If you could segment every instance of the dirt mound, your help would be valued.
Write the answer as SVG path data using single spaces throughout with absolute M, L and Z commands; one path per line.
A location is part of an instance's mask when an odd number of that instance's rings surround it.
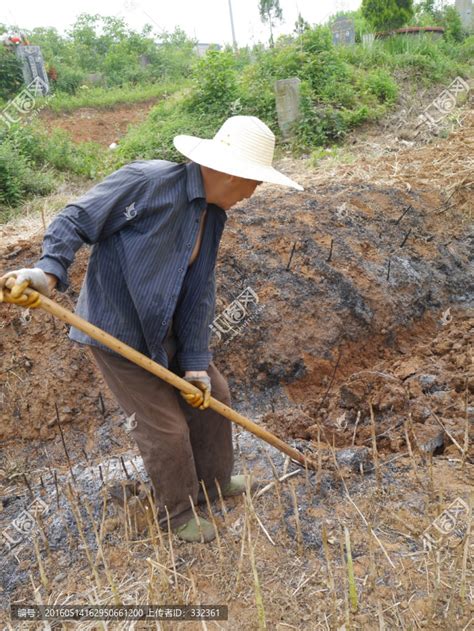
M 449 320 L 429 321 L 426 317 L 424 331 L 412 331 L 411 341 L 405 334 L 405 342 L 400 342 L 398 356 L 377 362 L 371 368 L 355 372 L 332 390 L 328 389 L 322 398 L 306 398 L 309 390 L 296 383 L 287 388 L 299 407 L 266 414 L 262 420 L 271 429 L 277 433 L 315 441 L 319 439 L 337 446 L 353 445 L 370 447 L 372 438 L 371 405 L 375 418 L 378 449 L 385 452 L 407 451 L 407 432 L 412 447 L 426 453 L 448 453 L 452 455 L 462 453 L 467 441 L 473 445 L 474 435 L 468 436 L 469 418 L 473 408 L 468 408 L 468 398 L 473 392 L 472 359 L 469 355 L 474 323 L 467 312 L 458 309 L 449 314 Z
M 76 423 L 85 433 L 89 422 L 95 425 L 103 417 L 102 410 L 104 406 L 109 410 L 117 409 L 115 403 L 110 399 L 86 347 L 81 347 L 70 342 L 67 336 L 69 329 L 67 325 L 39 311 L 19 309 L 13 305 L 2 305 L 0 312 L 2 370 L 0 376 L 2 403 L 0 421 L 0 440 L 51 439 L 57 435 L 56 405 L 59 411 L 60 423 Z M 33 243 L 20 241 L 14 246 L 9 246 L 9 252 L 3 254 L 3 266 L 7 260 L 9 269 L 31 266 L 41 255 L 41 240 L 37 238 Z M 55 298 L 64 307 L 72 310 L 87 262 L 88 252 L 85 247 L 79 254 L 71 272 L 72 288 L 65 294 L 57 293 Z
M 263 185 L 259 193 L 229 213 L 217 267 L 218 295 L 217 317 L 249 286 L 256 296 L 244 327 L 231 326 L 234 338 L 225 333 L 213 338 L 215 360 L 230 380 L 235 405 L 251 416 L 275 406 L 325 400 L 317 413 L 307 411 L 314 421 L 332 423 L 345 414 L 343 423 L 353 423 L 359 410 L 362 416 L 360 427 L 362 441 L 367 412 L 366 396 L 371 396 L 378 422 L 411 411 L 415 422 L 423 422 L 423 396 L 415 397 L 419 404 L 407 406 L 417 380 L 401 376 L 407 356 L 415 363 L 418 340 L 429 346 L 434 338 L 443 350 L 443 370 L 436 349 L 420 349 L 416 374 L 432 375 L 431 358 L 437 358 L 442 380 L 430 405 L 434 413 L 441 410 L 444 390 L 450 418 L 461 418 L 461 403 L 451 404 L 455 393 L 461 402 L 468 357 L 465 347 L 469 330 L 463 311 L 472 301 L 472 279 L 468 273 L 470 253 L 466 203 L 472 201 L 470 182 L 453 180 L 448 197 L 440 185 L 427 188 L 425 175 L 439 155 L 466 158 L 472 136 L 468 130 L 460 130 L 442 144 L 392 156 L 392 162 L 364 159 L 372 183 L 348 174 L 344 164 L 337 178 L 306 169 L 297 175 L 306 188 L 302 194 Z M 54 437 L 55 404 L 64 422 L 97 426 L 106 392 L 87 352 L 67 340 L 67 327 L 40 312 L 25 313 L 13 306 L 1 307 L 2 334 L 1 349 L 4 360 L 1 439 Z M 0 254 L 5 269 L 31 265 L 40 255 L 40 238 L 12 243 Z M 67 307 L 73 309 L 86 267 L 89 250 L 82 248 L 71 270 L 71 289 L 56 298 Z M 437 322 L 450 306 L 455 320 L 445 327 Z M 409 188 L 400 182 L 401 164 L 411 173 Z M 332 431 L 338 442 L 347 443 L 351 431 Z M 389 178 L 393 163 L 400 165 L 394 182 Z M 357 373 L 375 370 L 391 377 Z M 117 410 L 112 400 L 105 399 L 106 409 Z

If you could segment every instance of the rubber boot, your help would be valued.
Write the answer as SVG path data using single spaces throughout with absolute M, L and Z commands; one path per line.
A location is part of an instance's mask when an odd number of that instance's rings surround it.
M 246 490 L 247 487 L 246 480 L 248 476 L 244 475 L 233 475 L 228 485 L 222 488 L 222 495 L 225 497 L 235 496 L 243 494 Z M 255 482 L 250 475 L 250 489 L 252 489 L 255 484 Z
M 199 516 L 199 525 L 196 521 L 194 515 L 190 520 L 173 530 L 174 534 L 176 534 L 178 538 L 188 542 L 209 542 L 216 538 L 216 534 L 213 524 Z

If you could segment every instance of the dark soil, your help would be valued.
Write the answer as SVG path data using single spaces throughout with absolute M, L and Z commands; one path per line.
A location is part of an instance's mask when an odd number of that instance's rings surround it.
M 461 178 L 446 186 L 429 184 L 430 169 L 437 160 L 467 154 L 472 126 L 436 146 L 407 149 L 385 159 L 363 155 L 348 177 L 348 166 L 329 174 L 307 168 L 300 162 L 283 162 L 287 172 L 306 186 L 303 194 L 262 185 L 252 199 L 230 211 L 217 263 L 218 298 L 217 317 L 250 286 L 258 300 L 227 334 L 213 336 L 214 361 L 229 380 L 235 408 L 303 450 L 321 455 L 322 475 L 307 480 L 295 490 L 301 503 L 302 538 L 295 553 L 292 547 L 299 528 L 292 506 L 292 495 L 284 491 L 285 508 L 278 517 L 276 505 L 264 504 L 271 536 L 278 537 L 280 518 L 292 542 L 279 551 L 290 554 L 281 567 L 304 558 L 309 577 L 310 557 L 298 556 L 301 544 L 318 552 L 311 570 L 320 576 L 322 526 L 338 519 L 358 519 L 343 497 L 344 486 L 334 473 L 332 447 L 360 506 L 380 525 L 387 519 L 375 501 L 366 505 L 364 494 L 375 489 L 372 432 L 384 469 L 384 481 L 391 489 L 385 505 L 400 517 L 405 511 L 410 450 L 433 463 L 431 486 L 420 499 L 410 494 L 410 519 L 427 525 L 443 507 L 425 502 L 435 483 L 441 479 L 446 498 L 464 497 L 472 475 L 472 439 L 468 434 L 472 387 L 472 286 L 469 218 L 472 207 L 472 181 Z M 7 524 L 30 501 L 28 484 L 52 506 L 56 501 L 52 471 L 57 471 L 61 488 L 72 480 L 58 425 L 58 415 L 74 474 L 99 520 L 102 482 L 96 464 L 115 461 L 115 475 L 125 477 L 119 457 L 137 458 L 137 451 L 126 430 L 125 419 L 107 391 L 87 349 L 73 344 L 67 339 L 67 326 L 36 309 L 26 313 L 11 304 L 0 307 L 1 355 L 0 479 L 2 523 Z M 51 551 L 62 551 L 63 573 L 81 564 L 74 584 L 79 589 L 81 571 L 87 569 L 80 552 L 71 548 L 66 498 L 62 497 L 50 521 Z M 19 236 L 0 251 L 0 260 L 5 270 L 32 265 L 40 256 L 41 238 L 23 239 Z M 263 477 L 271 477 L 266 447 L 247 435 L 239 434 L 236 447 L 240 460 Z M 12 594 L 31 591 L 26 570 L 31 560 L 13 568 L 11 557 L 2 567 L 6 603 Z M 83 247 L 70 271 L 71 288 L 54 297 L 64 306 L 73 310 L 87 265 L 88 249 Z M 412 587 L 402 582 L 382 581 L 389 605 L 393 589 L 408 590 L 393 597 L 403 602 Z M 396 534 L 391 539 L 390 556 L 403 548 L 405 556 L 418 545 Z M 369 553 L 356 548 L 356 571 L 364 577 Z M 300 611 L 287 593 L 289 618 L 274 614 L 295 624 Z M 226 586 L 208 579 L 206 595 L 226 592 Z M 443 629 L 446 620 L 431 617 L 424 628 Z M 239 551 L 230 539 L 228 554 L 237 568 Z M 300 617 L 298 629 L 312 629 L 308 618 Z M 426 622 L 422 596 L 416 616 Z M 259 567 L 263 577 L 267 567 L 278 572 L 278 563 Z M 404 178 L 391 177 L 395 162 Z M 377 175 L 368 180 L 358 169 Z M 432 182 L 441 182 L 438 166 Z M 466 620 L 458 609 L 456 620 Z M 398 457 L 404 465 L 391 464 Z M 282 468 L 281 455 L 274 460 Z

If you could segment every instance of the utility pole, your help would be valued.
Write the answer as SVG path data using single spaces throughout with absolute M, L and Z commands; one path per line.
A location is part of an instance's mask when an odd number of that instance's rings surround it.
M 235 33 L 234 22 L 233 17 L 232 4 L 232 0 L 228 0 L 229 11 L 231 27 L 232 34 L 233 46 L 234 50 L 237 51 L 237 43 Z

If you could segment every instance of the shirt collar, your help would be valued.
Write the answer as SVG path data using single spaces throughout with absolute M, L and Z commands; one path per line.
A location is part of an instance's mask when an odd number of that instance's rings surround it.
M 192 162 L 186 163 L 187 181 L 186 186 L 188 198 L 189 201 L 199 198 L 205 199 L 206 196 L 201 172 L 199 164 Z M 227 215 L 224 209 L 214 204 L 208 204 L 208 206 L 217 209 L 224 225 L 227 220 Z
M 194 162 L 186 163 L 187 181 L 186 186 L 189 202 L 197 198 L 201 198 L 206 199 L 205 191 L 199 164 Z

